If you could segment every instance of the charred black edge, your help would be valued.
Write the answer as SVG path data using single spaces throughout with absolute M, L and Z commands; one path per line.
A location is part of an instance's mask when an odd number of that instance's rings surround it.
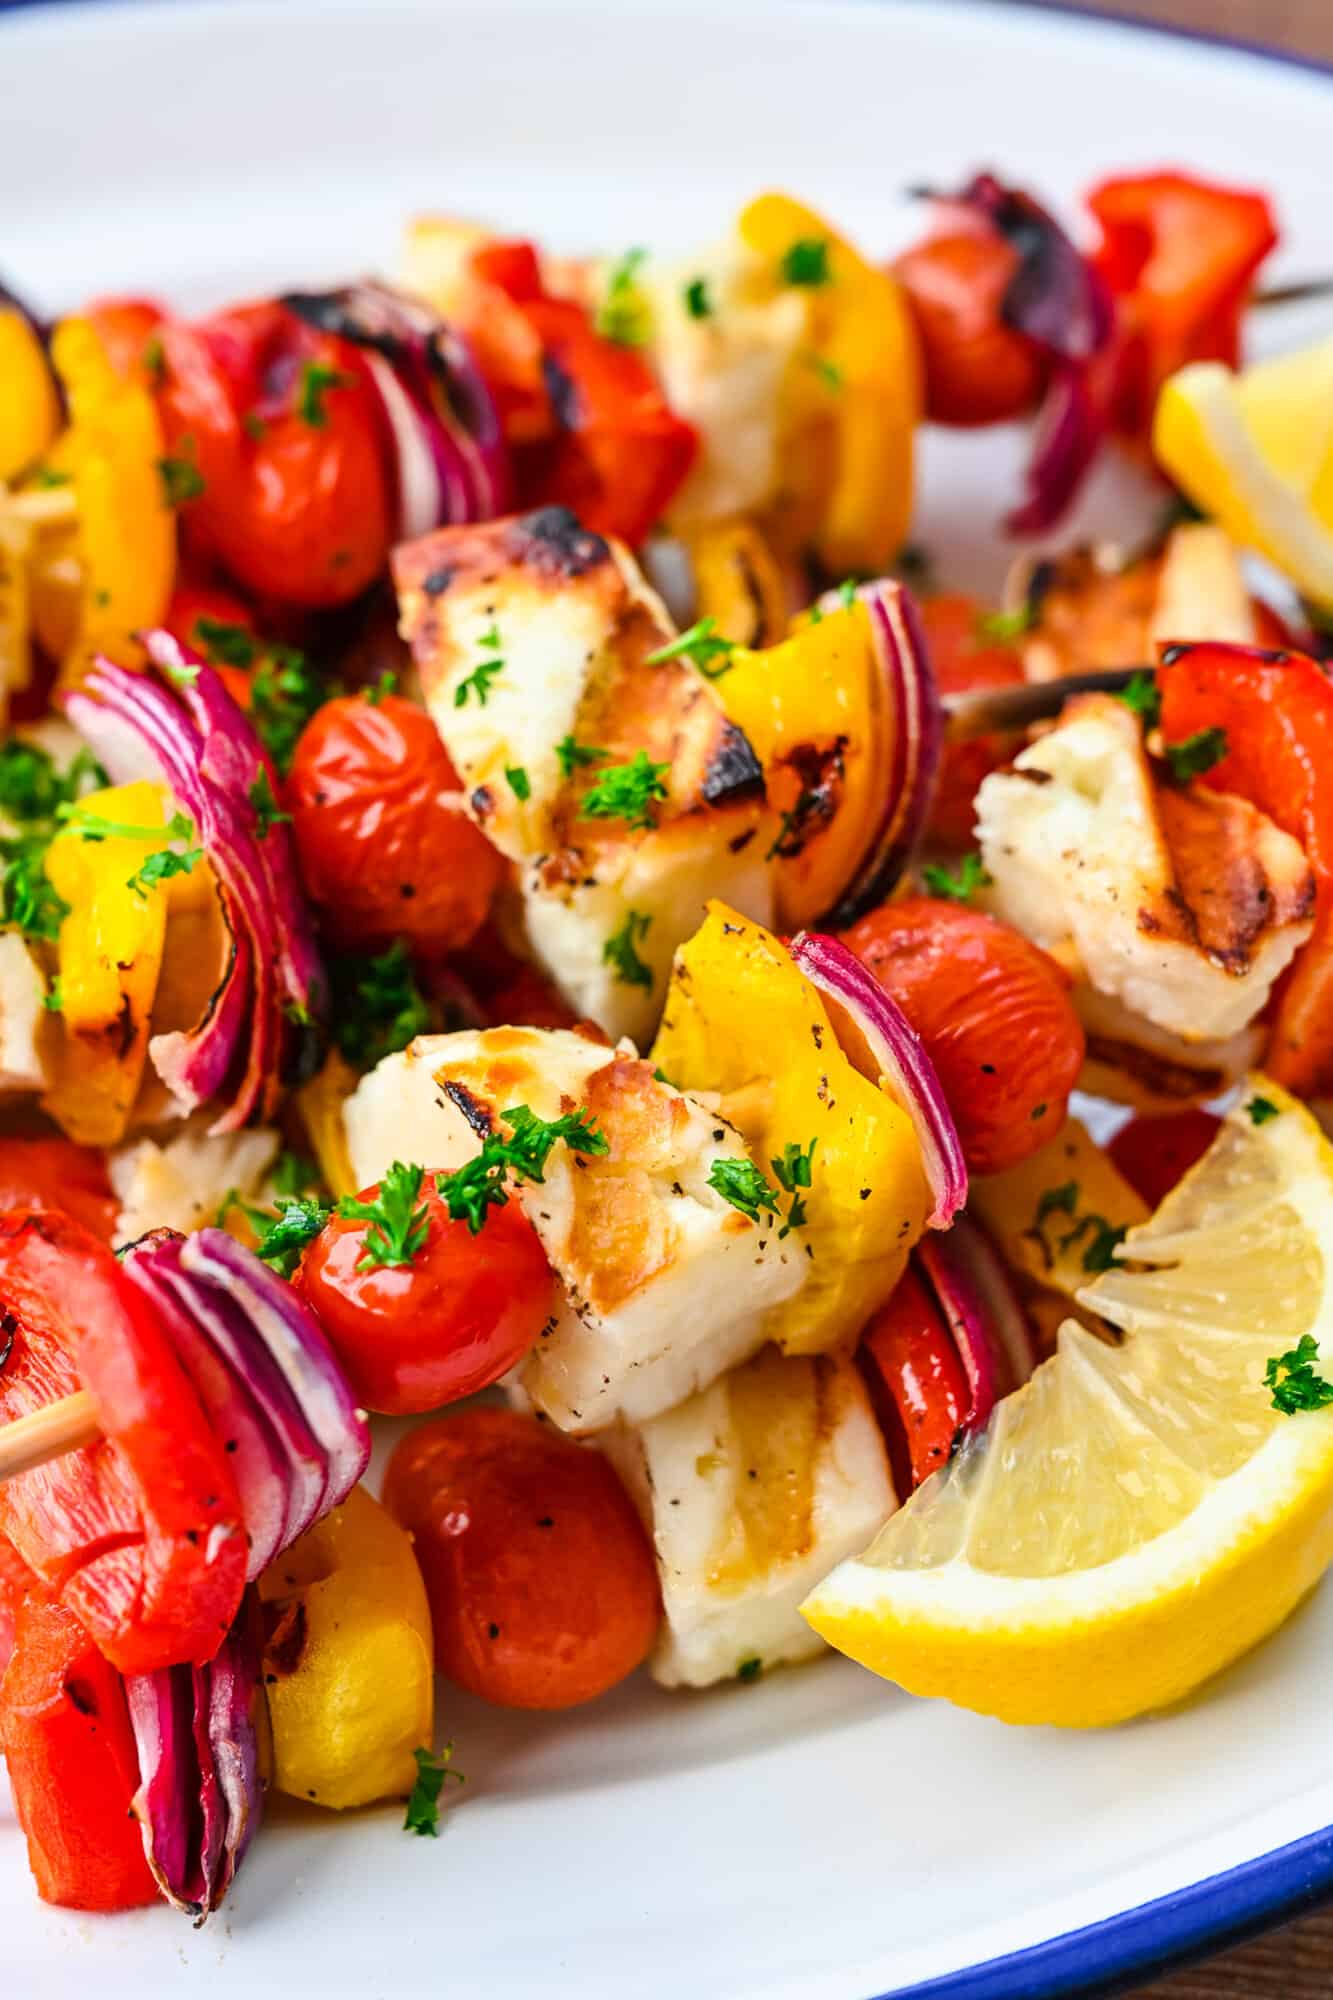
M 398 357 L 404 345 L 402 338 L 387 328 L 372 329 L 344 291 L 335 290 L 327 292 L 291 292 L 280 296 L 279 303 L 305 323 L 319 330 L 343 338 L 360 347 L 371 349 L 391 361 Z
M 509 527 L 507 540 L 515 557 L 546 574 L 575 578 L 582 576 L 612 561 L 610 547 L 602 537 L 584 528 L 572 511 L 561 505 L 550 505 L 519 516 Z
M 703 776 L 701 790 L 704 800 L 711 806 L 736 803 L 750 799 L 762 800 L 767 795 L 762 768 L 744 732 L 731 721 L 725 720 Z
M 484 1140 L 494 1132 L 494 1123 L 491 1113 L 483 1103 L 461 1083 L 445 1078 L 441 1083 L 441 1088 L 475 1134 Z
M 1227 651 L 1241 654 L 1248 659 L 1267 664 L 1285 664 L 1295 657 L 1289 649 L 1273 649 L 1250 646 L 1229 645 Z M 1216 645 L 1217 641 L 1197 641 L 1193 642 L 1174 642 L 1163 648 L 1159 658 L 1159 666 L 1169 668 L 1193 652 Z

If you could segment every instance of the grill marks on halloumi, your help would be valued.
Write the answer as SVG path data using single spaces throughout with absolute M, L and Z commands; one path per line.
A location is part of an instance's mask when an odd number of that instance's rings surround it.
M 476 526 L 441 529 L 397 551 L 394 562 L 404 634 L 412 645 L 428 707 L 462 779 L 470 813 L 515 867 L 519 905 L 530 948 L 573 1007 L 612 1033 L 646 1040 L 657 1018 L 674 948 L 698 926 L 707 896 L 718 894 L 762 921 L 772 907 L 767 855 L 775 830 L 758 761 L 707 681 L 683 658 L 649 665 L 647 657 L 672 638 L 670 619 L 626 550 L 584 531 L 567 509 L 549 507 L 525 516 Z M 631 763 L 639 752 L 660 766 L 668 797 L 652 804 L 650 827 L 585 815 L 586 796 L 608 766 Z M 646 970 L 629 978 L 605 950 L 634 912 L 633 952 Z M 482 659 L 497 655 L 505 664 L 488 682 L 484 704 L 465 684 Z M 566 742 L 602 756 L 580 764 L 556 748 Z M 522 770 L 529 796 L 518 797 L 507 772 Z
M 984 863 L 993 880 L 988 907 L 1055 954 L 1080 978 L 1136 1015 L 1189 1041 L 1230 1040 L 1259 1013 L 1276 979 L 1311 932 L 1314 880 L 1300 846 L 1248 803 L 1230 795 L 1160 782 L 1147 755 L 1136 715 L 1112 696 L 1087 695 L 1069 702 L 1056 726 L 1019 754 L 1013 769 L 988 776 L 977 795 L 977 829 Z
M 379 1179 L 394 1159 L 412 1158 L 431 1170 L 457 1167 L 475 1154 L 504 1111 L 521 1102 L 547 1120 L 583 1108 L 608 1141 L 608 1154 L 580 1156 L 557 1144 L 541 1184 L 512 1184 L 563 1286 L 564 1302 L 520 1372 L 522 1386 L 537 1407 L 564 1429 L 593 1432 L 624 1416 L 638 1421 L 670 1408 L 758 1349 L 765 1339 L 765 1314 L 800 1289 L 810 1268 L 796 1234 L 780 1242 L 773 1222 L 750 1220 L 708 1184 L 716 1161 L 750 1157 L 740 1133 L 703 1105 L 655 1078 L 650 1064 L 569 1031 L 505 1028 L 420 1038 L 365 1077 L 345 1108 L 349 1153 L 360 1186 Z

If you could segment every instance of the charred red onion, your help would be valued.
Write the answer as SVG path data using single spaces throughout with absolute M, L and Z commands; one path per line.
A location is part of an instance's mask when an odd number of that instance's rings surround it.
M 279 1554 L 351 1491 L 369 1463 L 369 1431 L 314 1314 L 291 1285 L 224 1231 L 210 1227 L 188 1238 L 166 1230 L 155 1231 L 132 1246 L 122 1260 L 127 1277 L 150 1299 L 218 1434 L 229 1446 L 250 1547 L 248 1578 L 255 1580 Z
M 299 882 L 288 826 L 264 822 L 255 801 L 255 782 L 269 766 L 249 721 L 213 668 L 164 630 L 143 635 L 149 658 L 167 678 L 135 674 L 99 657 L 82 686 L 65 697 L 66 711 L 117 783 L 150 773 L 162 780 L 191 819 L 216 879 L 230 944 L 222 975 L 201 1019 L 186 1031 L 154 1037 L 149 1049 L 153 1065 L 183 1111 L 227 1099 L 212 1128 L 220 1133 L 272 1115 L 283 1085 L 304 1078 L 318 1065 L 328 986 Z
M 1113 303 L 1104 282 L 1052 215 L 1026 192 L 1004 186 L 992 173 L 979 173 L 956 194 L 931 196 L 938 210 L 958 215 L 974 230 L 978 223 L 1001 234 L 1019 256 L 1000 309 L 1007 324 L 1033 342 L 1049 361 L 1048 386 L 1038 417 L 1022 503 L 1005 519 L 1005 530 L 1016 535 L 1041 535 L 1056 525 L 1073 501 L 1106 435 L 1105 396 L 1097 377 L 1097 363 L 1109 345 L 1113 330 Z
M 131 1808 L 140 1823 L 148 1864 L 166 1900 L 200 1922 L 222 1903 L 258 1824 L 263 1804 L 256 1723 L 261 1649 L 258 1617 L 249 1599 L 213 1660 L 203 1667 L 180 1666 L 125 1680 L 125 1693 L 140 1762 L 140 1786 Z
M 289 293 L 281 302 L 302 320 L 364 349 L 393 445 L 399 485 L 398 536 L 415 537 L 439 525 L 489 519 L 507 511 L 510 495 L 508 460 L 502 430 L 492 397 L 467 342 L 420 300 L 369 280 L 325 293 Z
M 886 1090 L 910 1117 L 921 1149 L 924 1172 L 935 1201 L 928 1221 L 933 1229 L 946 1230 L 967 1198 L 967 1174 L 958 1133 L 933 1064 L 899 1006 L 843 943 L 824 934 L 800 933 L 791 944 L 792 955 L 798 967 L 823 996 L 843 1052 L 859 1072 Z

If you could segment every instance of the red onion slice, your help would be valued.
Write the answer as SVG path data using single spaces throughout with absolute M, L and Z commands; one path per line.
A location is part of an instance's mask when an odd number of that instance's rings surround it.
M 150 1043 L 152 1063 L 184 1111 L 229 1097 L 211 1129 L 224 1132 L 272 1114 L 284 1084 L 305 1077 L 320 1058 L 322 1021 L 327 1013 L 327 983 L 300 885 L 288 826 L 273 822 L 262 835 L 252 793 L 257 774 L 270 768 L 251 726 L 214 669 L 164 631 L 143 636 L 151 660 L 177 681 L 170 686 L 99 659 L 81 687 L 66 697 L 66 712 L 118 783 L 143 774 L 146 759 L 192 821 L 218 883 L 226 922 L 237 944 L 229 968 L 200 1021 L 192 1029 Z
M 422 411 L 401 385 L 388 362 L 379 354 L 369 353 L 364 357 L 393 438 L 398 479 L 397 538 L 414 539 L 449 518 L 445 505 L 444 485 L 437 467 L 434 438 Z
M 792 941 L 791 952 L 796 965 L 824 997 L 842 1049 L 857 1070 L 886 1091 L 910 1117 L 921 1148 L 924 1171 L 935 1201 L 928 1222 L 933 1229 L 945 1230 L 967 1199 L 967 1173 L 957 1130 L 935 1068 L 899 1006 L 842 942 L 821 934 L 801 933 Z
M 997 1402 L 1010 1385 L 1003 1378 L 1000 1364 L 1002 1357 L 990 1334 L 988 1305 L 969 1270 L 950 1251 L 952 1232 L 923 1239 L 914 1252 L 918 1270 L 933 1294 L 955 1346 L 969 1386 L 971 1402 L 962 1428 L 970 1434 L 983 1428 Z
M 262 1806 L 255 1713 L 259 1696 L 260 1636 L 254 1605 L 248 1600 L 212 1662 L 203 1667 L 180 1666 L 125 1680 L 125 1694 L 140 1763 L 141 1783 L 131 1809 L 140 1823 L 148 1864 L 166 1900 L 200 1923 L 221 1904 L 257 1825 Z
M 938 1239 L 951 1266 L 961 1272 L 985 1304 L 987 1327 L 996 1356 L 1002 1395 L 1022 1385 L 1040 1364 L 1042 1359 L 1034 1327 L 1024 1306 L 1011 1271 L 983 1226 L 967 1213 L 958 1216 L 946 1237 Z

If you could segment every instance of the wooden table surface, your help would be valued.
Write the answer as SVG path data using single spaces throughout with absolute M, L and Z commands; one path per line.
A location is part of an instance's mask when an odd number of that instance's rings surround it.
M 1333 2000 L 1333 1907 L 1271 1933 L 1252 1943 L 1136 1990 L 1133 2000 Z M 1333 62 L 1333 0 L 1106 0 L 1079 0 L 1089 11 L 1172 24 L 1279 47 Z M 1261 156 L 1251 149 L 1237 172 L 1262 177 Z M 1330 106 L 1333 110 L 1333 87 L 1330 83 Z

